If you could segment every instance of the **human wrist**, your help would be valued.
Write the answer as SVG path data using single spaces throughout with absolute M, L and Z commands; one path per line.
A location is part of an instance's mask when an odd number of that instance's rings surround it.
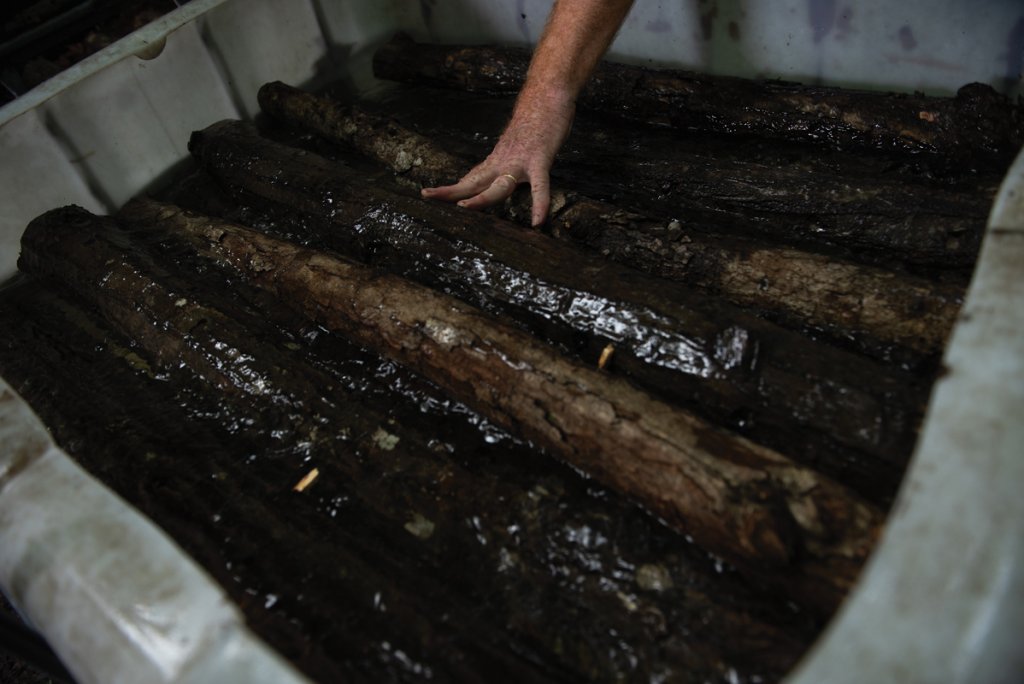
M 514 122 L 525 122 L 556 119 L 571 120 L 575 114 L 577 93 L 570 89 L 556 86 L 535 85 L 531 87 L 527 85 L 521 92 L 516 102 L 511 119 Z

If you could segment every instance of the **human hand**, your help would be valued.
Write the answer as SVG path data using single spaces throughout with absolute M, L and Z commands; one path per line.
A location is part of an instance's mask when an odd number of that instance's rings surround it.
M 453 185 L 422 189 L 422 197 L 458 203 L 463 208 L 482 209 L 502 202 L 511 196 L 518 184 L 529 183 L 532 196 L 531 224 L 536 227 L 545 222 L 550 204 L 550 169 L 556 154 L 568 135 L 573 120 L 574 104 L 568 99 L 529 97 L 524 93 L 517 104 L 513 117 L 489 156 Z

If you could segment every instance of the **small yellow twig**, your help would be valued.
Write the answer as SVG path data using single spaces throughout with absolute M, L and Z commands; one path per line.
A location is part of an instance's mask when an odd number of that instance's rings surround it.
M 300 492 L 304 490 L 315 481 L 319 474 L 318 468 L 314 468 L 309 472 L 293 487 L 293 491 Z
M 607 344 L 601 352 L 598 362 L 598 369 L 604 369 L 612 357 L 615 349 L 612 344 Z

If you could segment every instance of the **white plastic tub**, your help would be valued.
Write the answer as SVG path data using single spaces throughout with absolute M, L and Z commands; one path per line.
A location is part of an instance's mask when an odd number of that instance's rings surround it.
M 996 203 L 963 314 L 946 353 L 947 374 L 937 383 L 921 440 L 879 548 L 845 607 L 789 681 L 794 682 L 1024 682 L 1024 649 L 1016 648 L 1024 623 L 1024 430 L 1024 164 L 1022 155 L 1008 175 Z M 423 41 L 534 43 L 542 30 L 551 0 L 195 0 L 0 109 L 0 280 L 14 273 L 20 236 L 29 219 L 53 207 L 74 203 L 100 213 L 115 208 L 182 162 L 189 133 L 222 118 L 252 116 L 258 86 L 274 79 L 296 84 L 345 77 L 361 88 L 373 85 L 368 59 L 376 45 L 400 29 Z M 221 591 L 161 533 L 81 471 L 53 445 L 22 402 L 0 380 L 0 587 L 47 637 L 81 682 L 280 682 L 299 679 L 289 667 L 252 637 Z M 1020 66 L 1024 58 L 1024 6 L 1017 0 L 862 0 L 779 0 L 775 2 L 638 0 L 611 52 L 620 60 L 741 75 L 949 94 L 968 81 L 983 81 L 1014 95 L 1021 93 Z

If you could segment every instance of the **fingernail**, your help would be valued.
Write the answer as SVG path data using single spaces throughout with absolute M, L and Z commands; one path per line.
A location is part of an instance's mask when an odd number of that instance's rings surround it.
M 456 204 L 460 207 L 466 207 L 467 203 L 463 200 L 464 201 L 460 201 Z

